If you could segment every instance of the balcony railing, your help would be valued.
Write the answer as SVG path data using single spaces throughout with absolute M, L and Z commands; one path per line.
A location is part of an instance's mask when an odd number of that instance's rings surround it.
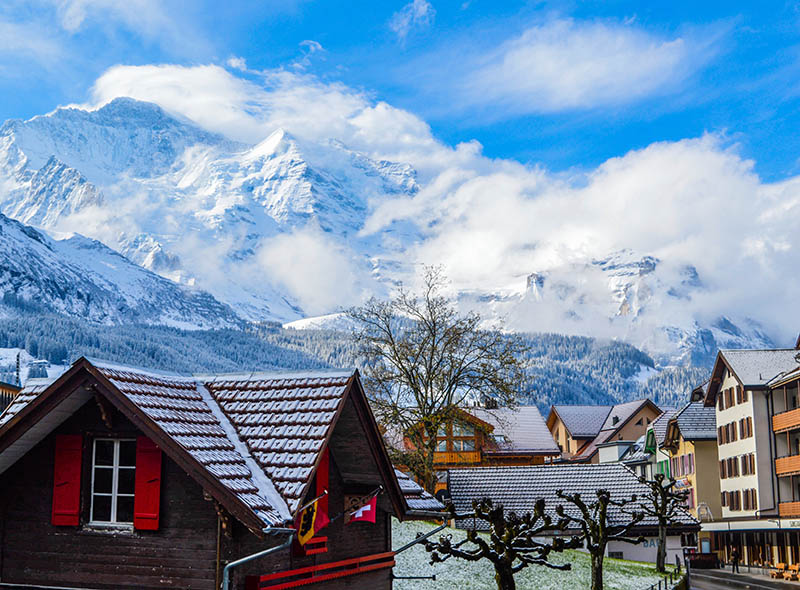
M 775 460 L 775 470 L 777 476 L 786 476 L 800 473 L 800 455 L 786 456 L 788 457 L 779 458 Z
M 795 429 L 800 429 L 800 408 L 795 409 L 777 414 L 772 417 L 773 427 L 773 431 L 777 433 Z
M 434 453 L 434 464 L 442 465 L 443 464 L 477 464 L 481 462 L 481 451 L 474 451 L 437 452 Z
M 782 517 L 796 517 L 800 516 L 800 502 L 780 502 L 779 505 L 779 515 Z

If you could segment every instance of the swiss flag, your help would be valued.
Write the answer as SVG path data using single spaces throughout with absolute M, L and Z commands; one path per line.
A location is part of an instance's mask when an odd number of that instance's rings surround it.
M 374 524 L 376 521 L 376 515 L 377 497 L 373 496 L 368 502 L 359 508 L 352 512 L 347 524 L 350 524 L 354 522 L 369 522 Z

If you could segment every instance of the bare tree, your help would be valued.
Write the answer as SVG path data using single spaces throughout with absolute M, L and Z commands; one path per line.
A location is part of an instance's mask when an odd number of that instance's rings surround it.
M 412 449 L 394 449 L 393 458 L 410 469 L 430 493 L 435 487 L 434 455 L 438 430 L 456 417 L 458 408 L 473 399 L 493 399 L 498 407 L 515 405 L 527 379 L 523 363 L 527 347 L 520 338 L 482 327 L 481 317 L 477 313 L 460 314 L 442 292 L 445 280 L 439 268 L 425 268 L 423 289 L 418 295 L 401 288 L 398 295 L 389 301 L 371 299 L 362 307 L 350 310 L 349 315 L 357 325 L 355 336 L 359 352 L 363 360 L 366 389 L 379 423 L 410 440 Z
M 610 541 L 619 541 L 634 544 L 638 544 L 644 541 L 644 537 L 632 537 L 632 529 L 646 516 L 641 510 L 629 509 L 630 504 L 636 505 L 637 499 L 635 495 L 623 500 L 612 499 L 610 492 L 606 490 L 597 490 L 596 499 L 586 503 L 579 494 L 568 494 L 558 489 L 557 496 L 573 506 L 565 508 L 564 504 L 556 506 L 556 513 L 562 518 L 567 520 L 567 526 L 575 525 L 581 532 L 580 537 L 591 557 L 591 590 L 603 590 L 603 562 L 607 546 Z M 615 514 L 618 523 L 613 522 L 609 513 L 610 508 Z
M 480 501 L 473 501 L 472 512 L 457 515 L 451 504 L 451 517 L 459 519 L 474 519 L 486 522 L 489 526 L 488 538 L 484 538 L 474 529 L 468 530 L 464 539 L 456 543 L 452 543 L 452 535 L 441 536 L 438 541 L 423 541 L 426 550 L 431 553 L 431 564 L 444 561 L 453 557 L 469 561 L 490 560 L 494 567 L 497 590 L 516 590 L 514 575 L 530 565 L 539 565 L 554 569 L 571 570 L 571 563 L 554 563 L 550 560 L 551 554 L 580 546 L 580 538 L 574 537 L 557 536 L 564 531 L 568 521 L 563 518 L 554 523 L 551 516 L 545 512 L 545 502 L 542 498 L 536 502 L 533 512 L 521 516 L 512 511 L 506 513 L 502 505 L 495 506 L 491 499 L 485 498 Z M 541 542 L 540 537 L 556 534 L 549 543 Z
M 686 514 L 685 510 L 688 491 L 678 491 L 674 489 L 676 482 L 673 478 L 666 478 L 664 474 L 656 473 L 653 480 L 648 480 L 643 477 L 638 478 L 640 482 L 648 486 L 649 491 L 640 504 L 642 512 L 647 516 L 655 518 L 658 524 L 657 572 L 666 572 L 666 533 L 669 526 L 679 521 L 679 517 Z

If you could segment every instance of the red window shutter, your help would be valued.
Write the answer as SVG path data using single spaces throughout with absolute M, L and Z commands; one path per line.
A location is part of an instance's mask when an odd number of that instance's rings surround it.
M 75 526 L 79 525 L 82 452 L 83 441 L 81 435 L 57 435 L 55 443 L 54 478 L 52 509 L 52 524 L 58 526 Z
M 137 438 L 136 457 L 135 484 L 134 513 L 134 528 L 142 530 L 157 530 L 159 525 L 160 491 L 162 455 L 161 450 L 149 438 L 141 436 Z

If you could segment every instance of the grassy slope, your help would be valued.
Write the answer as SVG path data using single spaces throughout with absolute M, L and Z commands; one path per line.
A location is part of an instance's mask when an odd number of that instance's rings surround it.
M 489 561 L 469 562 L 452 558 L 443 563 L 429 565 L 429 555 L 420 544 L 397 555 L 397 564 L 394 571 L 397 576 L 429 575 L 436 574 L 437 580 L 396 580 L 394 590 L 495 590 L 494 571 Z M 517 575 L 517 589 L 556 590 L 582 590 L 590 587 L 590 564 L 588 554 L 577 551 L 568 551 L 556 558 L 559 562 L 570 561 L 573 565 L 571 571 L 560 571 L 542 567 L 530 566 Z M 658 582 L 654 566 L 635 562 L 606 559 L 604 570 L 605 586 L 607 590 L 647 590 L 653 584 Z M 413 522 L 399 523 L 395 519 L 393 529 L 393 547 L 398 548 L 415 538 L 417 532 L 430 532 L 436 525 L 424 522 Z M 455 538 L 463 538 L 463 532 L 446 528 L 442 533 L 453 534 Z

